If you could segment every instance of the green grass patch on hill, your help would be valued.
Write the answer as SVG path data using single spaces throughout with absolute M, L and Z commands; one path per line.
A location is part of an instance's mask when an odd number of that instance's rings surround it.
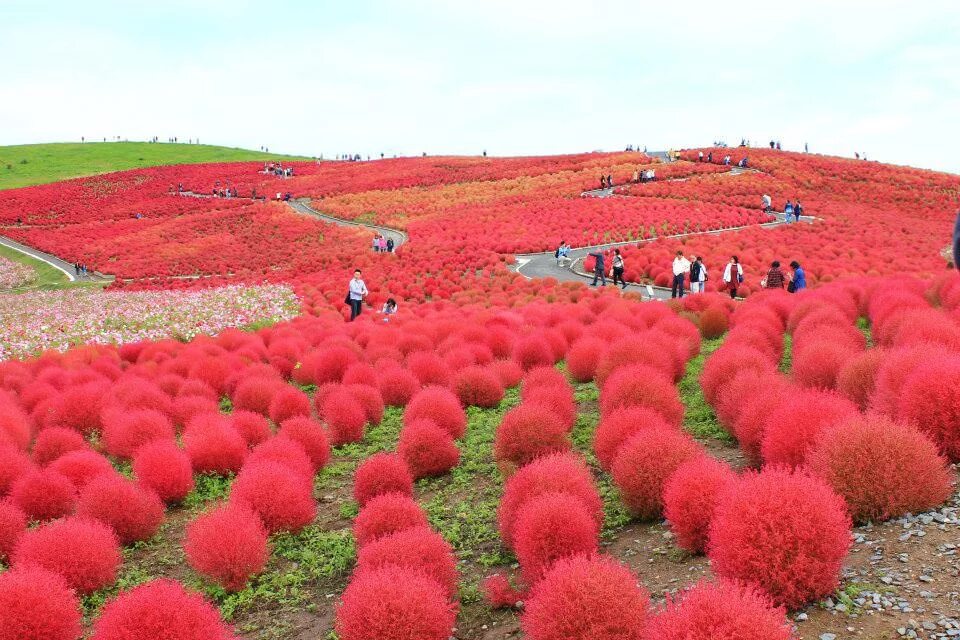
M 8 189 L 52 182 L 84 176 L 145 167 L 166 165 L 259 160 L 309 160 L 304 157 L 275 154 L 243 149 L 199 144 L 128 142 L 89 142 L 85 143 L 61 143 L 0 146 L 0 189 Z
M 33 269 L 35 276 L 31 282 L 12 290 L 2 291 L 2 293 L 21 293 L 29 291 L 62 289 L 77 287 L 105 287 L 105 282 L 85 280 L 70 281 L 66 274 L 51 265 L 3 245 L 0 245 L 0 257 L 25 265 Z

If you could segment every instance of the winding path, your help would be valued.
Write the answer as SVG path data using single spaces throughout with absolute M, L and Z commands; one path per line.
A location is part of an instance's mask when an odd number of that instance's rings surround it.
M 64 273 L 70 282 L 80 279 L 91 281 L 97 281 L 108 282 L 113 280 L 113 277 L 96 272 L 89 273 L 85 278 L 78 277 L 75 273 L 74 265 L 61 259 L 58 257 L 23 244 L 11 238 L 0 235 L 0 244 L 34 259 L 45 263 Z

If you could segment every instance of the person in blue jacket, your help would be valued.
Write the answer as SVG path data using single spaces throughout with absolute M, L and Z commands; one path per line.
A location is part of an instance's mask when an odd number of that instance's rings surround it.
M 953 237 L 953 261 L 956 268 L 960 269 L 960 211 L 959 209 L 955 225 Z
M 794 260 L 789 264 L 793 270 L 792 279 L 788 288 L 789 292 L 798 292 L 806 288 L 807 285 L 804 272 L 798 261 Z

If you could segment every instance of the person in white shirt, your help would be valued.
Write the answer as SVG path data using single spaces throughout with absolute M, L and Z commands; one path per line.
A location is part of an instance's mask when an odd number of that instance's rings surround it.
M 690 270 L 691 264 L 689 260 L 683 256 L 682 251 L 677 251 L 675 259 L 673 261 L 673 280 L 671 288 L 671 298 L 683 297 L 685 293 L 685 279 L 686 275 Z
M 361 270 L 357 269 L 349 283 L 349 291 L 347 297 L 348 304 L 350 305 L 351 311 L 350 321 L 352 321 L 361 314 L 362 303 L 364 298 L 369 292 L 364 282 L 361 278 Z
M 723 284 L 729 291 L 731 299 L 736 298 L 738 286 L 743 280 L 743 269 L 739 262 L 738 256 L 732 256 L 730 261 L 726 266 L 722 278 Z
M 770 196 L 765 193 L 762 197 L 762 203 L 764 212 L 767 213 L 771 211 L 772 207 L 772 200 Z
M 690 269 L 690 283 L 691 293 L 703 293 L 705 290 L 705 283 L 708 277 L 706 266 L 703 264 L 701 256 L 697 256 Z

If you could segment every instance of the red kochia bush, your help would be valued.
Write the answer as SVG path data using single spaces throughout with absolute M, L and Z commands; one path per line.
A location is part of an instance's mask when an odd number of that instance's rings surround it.
M 90 447 L 79 432 L 69 429 L 56 427 L 45 429 L 38 434 L 32 449 L 32 457 L 35 463 L 41 466 L 46 466 L 61 456 L 71 451 L 86 449 Z
M 235 410 L 229 416 L 230 425 L 237 431 L 246 442 L 248 446 L 255 446 L 264 442 L 272 436 L 272 432 L 268 420 L 260 414 L 249 411 Z
M 706 361 L 700 379 L 705 398 L 710 405 L 714 404 L 723 385 L 732 379 L 736 373 L 748 369 L 753 369 L 764 373 L 776 371 L 776 362 L 762 352 L 752 348 L 740 345 L 732 344 L 715 351 Z
M 398 366 L 393 366 L 387 368 L 379 374 L 378 385 L 385 404 L 389 406 L 405 406 L 420 387 L 420 382 L 415 375 L 406 369 Z
M 838 585 L 841 567 L 850 545 L 850 521 L 844 501 L 822 480 L 781 468 L 771 468 L 759 473 L 749 472 L 722 494 L 715 510 L 709 536 L 709 555 L 714 572 L 720 577 L 742 581 L 755 586 L 770 596 L 776 603 L 793 609 L 834 592 Z
M 82 635 L 80 606 L 78 600 L 64 580 L 58 575 L 37 567 L 21 567 L 0 574 L 0 640 L 76 640 Z
M 612 558 L 595 555 L 573 557 L 559 560 L 534 587 L 525 605 L 521 620 L 523 630 L 531 640 L 639 640 L 647 619 L 650 601 L 648 593 L 638 585 L 638 579 L 630 570 Z
M 682 422 L 684 410 L 675 385 L 659 371 L 647 365 L 638 364 L 620 367 L 611 374 L 602 388 L 600 396 L 601 412 L 605 414 L 618 409 L 633 406 L 643 406 L 658 411 L 670 424 L 679 426 Z
M 455 375 L 453 385 L 461 404 L 465 406 L 476 406 L 486 408 L 496 407 L 502 399 L 504 394 L 503 385 L 497 376 L 487 368 L 478 366 L 472 366 L 464 369 Z
M 247 443 L 236 430 L 231 427 L 227 418 L 219 413 L 197 415 L 191 419 L 184 432 L 184 449 L 190 459 L 193 470 L 201 474 L 210 472 L 220 474 L 235 473 L 240 469 L 247 454 Z
M 450 599 L 456 594 L 458 574 L 452 548 L 439 533 L 432 531 L 428 526 L 407 529 L 385 536 L 362 547 L 359 551 L 353 578 L 386 565 L 395 565 L 406 569 L 411 572 L 421 571 L 435 580 L 442 586 Z
M 925 434 L 929 436 L 945 455 L 955 461 L 960 461 L 960 391 L 956 383 L 960 378 L 960 357 L 940 355 L 919 365 L 906 379 L 902 387 L 897 408 L 897 415 L 900 419 L 915 425 Z
M 818 390 L 803 389 L 790 391 L 785 399 L 768 415 L 764 424 L 761 452 L 765 464 L 781 464 L 795 467 L 803 464 L 808 450 L 821 429 L 846 420 L 854 416 L 858 413 L 855 405 L 839 394 Z
M 530 334 L 519 338 L 514 345 L 513 357 L 525 371 L 539 366 L 553 366 L 557 360 L 549 342 L 544 336 L 537 334 Z
M 753 464 L 759 466 L 762 461 L 761 449 L 765 426 L 768 416 L 786 401 L 792 388 L 783 377 L 773 373 L 768 380 L 761 393 L 754 392 L 744 397 L 739 411 L 733 423 L 733 432 L 740 447 Z M 726 390 L 720 395 L 726 395 Z
M 177 503 L 184 499 L 194 486 L 193 474 L 189 456 L 178 447 L 173 440 L 165 441 L 161 440 L 149 443 L 139 448 L 134 454 L 132 466 L 134 474 L 139 482 L 157 494 L 161 500 L 167 503 Z
M 137 410 L 128 410 L 110 409 L 105 413 L 103 435 L 103 439 L 106 451 L 112 455 L 127 458 L 131 457 L 137 448 L 142 445 L 154 440 L 172 440 L 175 435 L 174 425 L 166 415 L 157 411 L 149 409 Z
M 262 571 L 269 557 L 268 539 L 266 530 L 257 515 L 243 504 L 228 503 L 216 507 L 201 515 L 188 525 L 183 547 L 189 564 L 194 570 L 215 582 L 229 592 L 235 592 L 243 589 L 250 577 Z
M 284 385 L 274 394 L 269 407 L 269 417 L 277 425 L 290 418 L 297 417 L 310 417 L 312 409 L 309 396 L 300 390 L 288 385 Z
M 72 513 L 76 505 L 77 495 L 74 485 L 68 478 L 52 469 L 28 471 L 13 484 L 9 497 L 33 520 L 42 521 L 54 519 Z
M 570 444 L 565 426 L 556 414 L 546 410 L 542 405 L 522 403 L 506 413 L 496 431 L 494 443 L 494 458 L 507 468 L 520 467 L 541 456 L 570 450 Z
M 336 610 L 335 629 L 340 640 L 447 640 L 452 636 L 457 607 L 448 600 L 442 586 L 426 574 L 401 567 L 388 565 L 358 575 L 349 583 Z
M 514 608 L 524 599 L 524 595 L 511 585 L 508 579 L 504 576 L 500 574 L 494 574 L 482 580 L 481 587 L 485 599 L 489 605 L 495 608 Z
M 541 409 L 552 412 L 559 417 L 566 430 L 570 431 L 574 428 L 577 418 L 577 407 L 573 389 L 567 383 L 562 386 L 544 386 L 528 388 L 523 395 L 523 404 L 530 405 L 538 405 Z
M 589 554 L 596 551 L 599 543 L 598 539 L 600 528 L 593 516 L 578 498 L 570 494 L 553 492 L 540 495 L 527 500 L 517 515 L 513 531 L 513 547 L 523 573 L 524 579 L 529 585 L 535 584 L 542 576 L 560 558 L 581 554 Z
M 839 372 L 858 352 L 844 343 L 826 342 L 819 342 L 807 345 L 802 349 L 794 349 L 791 373 L 796 383 L 803 387 L 831 390 L 836 388 Z
M 312 485 L 288 467 L 276 462 L 265 461 L 245 466 L 237 476 L 231 488 L 230 500 L 234 502 L 245 502 L 259 515 L 269 532 L 288 531 L 297 532 L 312 521 L 316 514 L 316 505 L 312 497 Z
M 523 370 L 516 361 L 510 359 L 506 360 L 496 360 L 487 367 L 495 374 L 504 388 L 512 388 L 517 386 L 520 382 L 523 376 Z
M 425 512 L 413 498 L 400 493 L 385 493 L 370 499 L 360 511 L 354 522 L 353 531 L 358 547 L 362 547 L 367 544 L 384 536 L 411 528 L 429 526 Z
M 606 343 L 598 338 L 586 336 L 579 339 L 575 342 L 567 353 L 566 362 L 567 370 L 575 381 L 583 383 L 593 380 L 598 363 L 606 348 Z
M 303 446 L 289 437 L 282 435 L 278 435 L 255 447 L 245 462 L 245 466 L 250 466 L 262 461 L 270 461 L 277 462 L 286 466 L 295 472 L 307 482 L 312 482 L 315 472 L 313 465 Z
M 770 599 L 756 590 L 730 581 L 722 580 L 717 582 L 701 581 L 677 598 L 668 598 L 664 609 L 652 617 L 644 632 L 643 640 L 688 640 L 692 638 L 722 638 L 726 640 L 791 640 L 794 636 L 782 608 L 775 607 Z
M 35 465 L 27 454 L 19 448 L 10 444 L 0 442 L 0 496 L 6 495 L 16 480 L 29 471 L 34 469 Z
M 545 493 L 566 493 L 578 499 L 584 506 L 599 526 L 603 521 L 603 506 L 590 471 L 582 459 L 574 453 L 565 452 L 543 456 L 522 467 L 506 481 L 498 510 L 498 524 L 501 537 L 508 548 L 513 546 L 513 529 L 518 513 L 522 511 L 527 501 Z
M 417 419 L 406 424 L 401 431 L 396 452 L 404 459 L 415 479 L 447 473 L 459 463 L 460 452 L 453 439 L 447 431 L 429 419 Z
M 109 585 L 115 581 L 121 562 L 120 548 L 117 538 L 108 526 L 96 520 L 78 517 L 67 517 L 28 531 L 21 538 L 13 554 L 13 566 L 35 565 L 59 574 L 80 594 L 87 594 Z
M 866 410 L 875 385 L 876 377 L 880 366 L 886 355 L 884 349 L 874 348 L 862 352 L 849 359 L 841 368 L 837 375 L 837 389 L 844 395 L 856 404 L 862 410 Z
M 308 455 L 313 466 L 314 472 L 320 471 L 330 460 L 330 445 L 325 431 L 319 423 L 307 417 L 293 417 L 282 423 L 278 432 L 278 436 L 287 437 L 300 444 Z
M 709 456 L 698 456 L 681 464 L 665 483 L 663 492 L 664 514 L 670 525 L 678 546 L 692 553 L 703 553 L 706 549 L 710 522 L 720 494 L 736 480 L 736 476 L 728 465 Z
M 813 473 L 824 480 L 845 499 L 854 519 L 861 522 L 884 520 L 911 512 L 925 511 L 944 502 L 951 493 L 953 475 L 931 441 L 911 426 L 894 422 L 880 415 L 865 415 L 824 429 L 819 435 L 807 457 L 807 463 Z
M 233 408 L 240 410 L 247 410 L 265 415 L 269 414 L 270 405 L 276 392 L 288 386 L 279 379 L 261 375 L 254 375 L 243 378 L 236 386 L 231 395 Z
M 730 319 L 730 314 L 723 308 L 714 306 L 704 309 L 700 314 L 697 322 L 702 335 L 707 339 L 712 339 L 720 337 L 729 329 Z
M 163 504 L 157 494 L 130 481 L 118 474 L 104 474 L 92 480 L 80 492 L 77 510 L 78 515 L 98 520 L 111 527 L 122 544 L 127 544 L 148 539 L 156 533 L 163 521 L 164 515 Z
M 0 499 L 0 562 L 4 562 L 12 552 L 16 543 L 27 528 L 28 521 L 27 516 L 21 509 L 8 499 Z
M 158 579 L 141 585 L 119 595 L 104 606 L 101 616 L 94 624 L 94 632 L 91 640 L 135 640 L 158 639 L 197 640 L 238 640 L 231 629 L 221 620 L 216 608 L 198 594 L 186 591 L 180 583 L 167 579 Z
M 394 453 L 377 453 L 364 460 L 356 469 L 354 479 L 354 498 L 362 508 L 373 498 L 382 494 L 397 492 L 409 496 L 413 496 L 413 478 L 410 470 L 403 458 Z
M 326 393 L 319 408 L 323 418 L 329 427 L 331 445 L 336 446 L 353 442 L 360 442 L 363 438 L 365 425 L 367 421 L 367 415 L 360 401 L 344 387 L 338 386 Z M 320 398 L 319 393 L 315 399 Z
M 456 395 L 444 387 L 430 386 L 422 389 L 413 396 L 404 411 L 403 420 L 405 425 L 422 418 L 427 418 L 432 420 L 439 426 L 447 430 L 454 439 L 459 439 L 465 434 L 467 420 L 465 413 Z
M 595 431 L 594 442 L 594 452 L 600 465 L 604 470 L 609 471 L 613 461 L 622 444 L 636 432 L 650 427 L 669 429 L 670 426 L 658 411 L 645 407 L 636 406 L 615 410 L 602 416 Z
M 643 521 L 660 517 L 663 507 L 662 495 L 664 484 L 682 463 L 705 453 L 700 445 L 687 434 L 676 429 L 651 427 L 640 431 L 629 438 L 620 448 L 611 466 L 611 475 L 624 503 L 633 515 Z

